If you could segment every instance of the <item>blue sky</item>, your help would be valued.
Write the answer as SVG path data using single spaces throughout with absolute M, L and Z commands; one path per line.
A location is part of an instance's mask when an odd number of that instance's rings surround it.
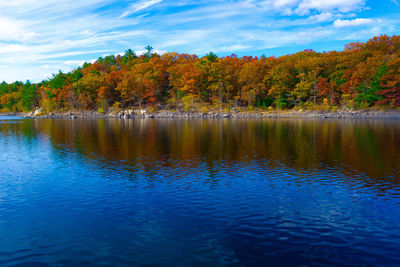
M 113 0 L 0 0 L 0 80 L 10 81 L 30 79 L 35 82 L 48 78 L 59 70 L 69 71 L 79 66 L 85 61 L 91 61 L 101 56 L 121 53 L 130 47 L 140 53 L 150 43 L 159 53 L 168 52 L 181 52 L 194 53 L 201 56 L 208 52 L 212 51 L 222 56 L 234 53 L 238 55 L 279 55 L 297 52 L 309 48 L 319 51 L 342 50 L 345 44 L 354 41 L 363 41 L 380 34 L 399 34 L 400 18 L 400 3 L 396 0 L 263 0 L 259 1 L 249 0 L 204 0 L 196 1 L 174 0 L 121 1 Z

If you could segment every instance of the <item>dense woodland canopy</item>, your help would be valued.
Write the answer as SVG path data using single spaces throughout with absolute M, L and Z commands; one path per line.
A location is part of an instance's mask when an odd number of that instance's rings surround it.
M 28 111 L 40 107 L 46 112 L 61 110 L 96 110 L 100 112 L 134 107 L 156 109 L 205 111 L 209 110 L 254 109 L 287 109 L 294 108 L 311 109 L 320 108 L 333 110 L 344 107 L 351 108 L 393 108 L 400 107 L 400 36 L 389 37 L 384 35 L 372 39 L 364 43 L 350 43 L 340 52 L 335 51 L 319 53 L 309 50 L 279 57 L 263 57 L 236 56 L 218 57 L 212 53 L 200 58 L 196 55 L 172 53 L 160 55 L 153 53 L 149 45 L 145 54 L 138 56 L 130 49 L 121 56 L 108 56 L 93 63 L 86 63 L 81 67 L 68 73 L 59 72 L 49 79 L 36 84 L 19 82 L 8 84 L 4 82 L 0 84 L 0 110 L 4 112 L 17 111 Z

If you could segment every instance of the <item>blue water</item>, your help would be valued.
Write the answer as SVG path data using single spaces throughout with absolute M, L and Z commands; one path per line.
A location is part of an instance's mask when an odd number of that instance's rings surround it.
M 15 120 L 24 119 L 24 118 L 16 116 L 0 116 L 0 120 Z
M 120 266 L 144 265 L 201 266 L 377 266 L 400 266 L 400 122 L 390 121 L 237 120 L 8 120 L 0 123 L 0 266 L 91 265 Z

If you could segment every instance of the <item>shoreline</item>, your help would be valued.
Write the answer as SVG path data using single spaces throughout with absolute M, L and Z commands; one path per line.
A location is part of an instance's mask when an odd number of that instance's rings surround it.
M 102 114 L 94 111 L 79 111 L 57 112 L 47 114 L 39 115 L 37 111 L 28 113 L 0 113 L 0 116 L 17 116 L 35 119 L 68 119 L 103 118 L 109 118 L 130 119 L 139 118 L 143 119 L 162 118 L 170 118 L 168 119 L 178 118 L 182 119 L 187 118 L 210 119 L 229 118 L 233 119 L 238 118 L 306 118 L 329 119 L 400 119 L 400 111 L 396 110 L 382 111 L 349 110 L 329 111 L 296 111 L 292 110 L 284 111 L 241 112 L 206 112 L 208 113 L 196 112 L 158 111 L 151 113 L 134 110 L 124 110 L 114 113 L 111 112 Z

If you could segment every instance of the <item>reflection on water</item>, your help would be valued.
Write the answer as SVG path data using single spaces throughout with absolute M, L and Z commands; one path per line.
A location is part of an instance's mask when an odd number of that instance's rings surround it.
M 233 120 L 127 120 L 100 119 L 96 120 L 37 120 L 3 121 L 0 126 L 0 264 L 115 264 L 122 265 L 141 264 L 202 265 L 224 265 L 230 263 L 249 266 L 306 264 L 317 265 L 400 265 L 400 123 L 396 121 L 276 120 L 271 119 Z

